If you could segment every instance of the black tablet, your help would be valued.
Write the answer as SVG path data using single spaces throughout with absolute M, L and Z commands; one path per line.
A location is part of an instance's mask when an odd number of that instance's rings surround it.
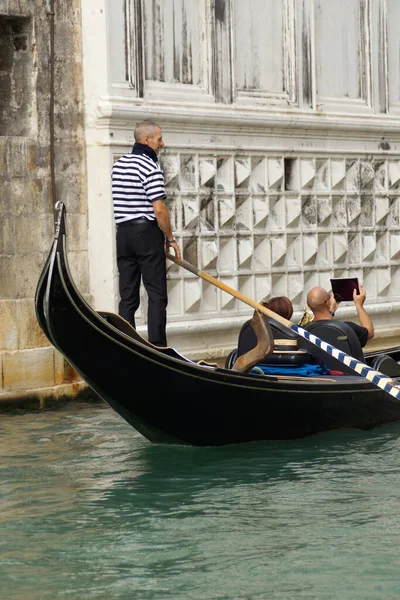
M 330 279 L 331 283 L 332 291 L 337 302 L 346 301 L 353 301 L 353 292 L 355 288 L 359 295 L 359 287 L 358 278 L 354 277 L 351 278 L 338 278 Z

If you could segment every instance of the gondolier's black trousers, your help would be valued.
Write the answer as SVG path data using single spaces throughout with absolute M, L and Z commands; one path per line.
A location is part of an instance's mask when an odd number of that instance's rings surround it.
M 135 314 L 140 304 L 140 284 L 142 280 L 148 296 L 148 313 L 147 317 L 148 341 L 157 346 L 167 346 L 166 333 L 167 285 L 166 280 L 166 259 L 163 233 L 156 222 L 145 219 L 137 219 L 117 225 L 116 243 L 117 253 L 117 263 L 119 274 L 119 289 L 120 295 L 119 314 L 135 328 Z

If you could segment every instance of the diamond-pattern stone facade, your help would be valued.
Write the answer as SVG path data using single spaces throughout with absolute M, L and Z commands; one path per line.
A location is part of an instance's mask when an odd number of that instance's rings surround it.
M 170 150 L 161 159 L 165 175 L 168 197 L 175 233 L 186 260 L 252 299 L 258 300 L 267 295 L 288 295 L 297 310 L 303 310 L 308 289 L 317 283 L 329 289 L 330 277 L 356 276 L 366 285 L 369 304 L 400 300 L 400 161 L 392 158 L 372 160 L 364 156 L 347 158 L 327 157 L 290 157 L 242 152 L 217 156 L 205 153 L 181 153 Z M 249 311 L 249 307 L 198 277 L 168 262 L 169 299 L 169 321 L 239 315 Z

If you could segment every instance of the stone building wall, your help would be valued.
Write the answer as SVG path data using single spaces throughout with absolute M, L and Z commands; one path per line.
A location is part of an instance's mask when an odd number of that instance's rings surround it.
M 71 239 L 70 262 L 80 289 L 87 294 L 89 287 L 87 261 L 87 209 L 83 113 L 80 4 L 78 0 L 56 0 L 54 20 L 54 134 L 55 198 L 52 192 L 50 144 L 51 84 L 51 2 L 15 0 L 0 0 L 0 403 L 22 397 L 54 393 L 53 385 L 57 385 L 57 395 L 76 393 L 82 384 L 63 358 L 49 343 L 37 325 L 33 301 L 37 282 L 52 242 L 54 227 L 54 199 L 61 199 L 66 205 Z

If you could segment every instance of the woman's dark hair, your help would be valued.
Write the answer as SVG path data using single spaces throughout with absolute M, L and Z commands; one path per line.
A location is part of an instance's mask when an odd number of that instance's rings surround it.
M 283 317 L 288 320 L 290 320 L 293 314 L 293 306 L 291 301 L 288 297 L 284 296 L 270 298 L 269 300 L 266 296 L 261 302 L 265 307 Z

